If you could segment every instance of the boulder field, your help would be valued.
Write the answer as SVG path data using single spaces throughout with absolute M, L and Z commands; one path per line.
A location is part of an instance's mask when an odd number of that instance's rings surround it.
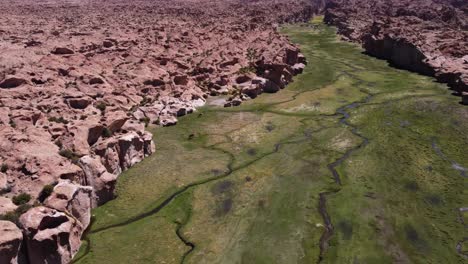
M 235 106 L 264 92 L 277 92 L 291 82 L 293 76 L 302 72 L 306 63 L 298 48 L 277 31 L 279 23 L 306 22 L 324 6 L 324 1 L 276 0 L 249 1 L 231 0 L 219 2 L 203 0 L 165 1 L 17 1 L 0 3 L 3 14 L 0 19 L 0 218 L 10 221 L 0 221 L 0 263 L 7 263 L 57 263 L 69 263 L 79 249 L 81 236 L 91 222 L 91 209 L 113 199 L 116 180 L 119 174 L 153 153 L 156 149 L 152 134 L 144 130 L 147 125 L 167 126 L 176 124 L 178 117 L 191 113 L 204 104 L 208 96 L 226 95 L 225 107 Z
M 425 75 L 434 76 L 441 82 L 447 83 L 456 94 L 462 96 L 462 103 L 468 104 L 468 1 L 464 0 L 329 0 L 326 5 L 325 20 L 328 24 L 338 27 L 338 33 L 348 40 L 361 43 L 367 53 L 373 56 L 388 60 L 395 66 L 420 73 Z

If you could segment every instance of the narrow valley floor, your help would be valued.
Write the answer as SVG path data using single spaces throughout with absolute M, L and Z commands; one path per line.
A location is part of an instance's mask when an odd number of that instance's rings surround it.
M 466 263 L 468 254 L 467 211 L 460 209 L 468 206 L 468 132 L 468 107 L 459 105 L 445 85 L 435 83 L 433 79 L 390 67 L 386 62 L 364 55 L 357 46 L 338 40 L 335 30 L 317 21 L 309 24 L 284 27 L 283 32 L 299 45 L 309 62 L 304 73 L 296 77 L 294 82 L 277 94 L 264 94 L 234 109 L 209 105 L 182 119 L 176 127 L 150 128 L 155 136 L 157 152 L 119 177 L 116 199 L 94 210 L 94 220 L 75 263 L 344 263 Z

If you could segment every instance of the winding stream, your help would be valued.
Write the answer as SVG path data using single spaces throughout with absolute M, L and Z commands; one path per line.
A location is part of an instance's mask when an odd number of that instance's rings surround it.
M 300 45 L 309 62 L 305 72 L 286 88 L 275 94 L 265 94 L 238 107 L 227 109 L 210 104 L 192 115 L 182 118 L 177 126 L 166 128 L 152 128 L 159 151 L 119 177 L 116 199 L 95 210 L 93 223 L 83 238 L 84 243 L 73 263 L 377 263 L 426 263 L 464 263 L 466 226 L 455 221 L 467 217 L 456 210 L 467 206 L 468 197 L 466 177 L 462 177 L 468 164 L 468 158 L 460 148 L 468 145 L 468 136 L 460 131 L 468 130 L 468 109 L 458 105 L 445 86 L 435 83 L 429 78 L 391 68 L 385 62 L 365 56 L 357 46 L 337 40 L 334 29 L 315 22 L 314 24 L 285 27 L 282 31 Z

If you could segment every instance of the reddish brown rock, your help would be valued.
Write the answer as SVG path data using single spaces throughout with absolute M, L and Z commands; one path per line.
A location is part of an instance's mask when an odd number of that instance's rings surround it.
M 465 58 L 468 53 L 468 1 L 412 0 L 330 0 L 327 4 L 325 16 L 325 21 L 338 27 L 338 32 L 351 41 L 361 42 L 368 54 L 390 61 L 395 66 L 427 75 L 436 77 L 439 81 L 447 83 L 459 96 L 463 92 L 468 92 L 468 66 Z
M 109 173 L 101 162 L 100 157 L 88 156 L 80 157 L 79 164 L 85 174 L 85 185 L 92 186 L 93 188 L 93 208 L 97 206 L 101 205 L 110 200 L 114 198 L 114 191 L 117 178 L 117 175 Z
M 5 173 L 0 173 L 0 195 L 9 197 L 25 192 L 32 196 L 31 204 L 39 197 L 44 186 L 56 184 L 53 194 L 44 202 L 48 207 L 33 208 L 21 217 L 25 229 L 27 252 L 31 263 L 67 263 L 76 252 L 79 236 L 89 222 L 89 209 L 112 199 L 117 176 L 155 151 L 151 133 L 145 131 L 145 126 L 152 125 L 168 126 L 176 124 L 179 117 L 189 114 L 204 105 L 209 95 L 236 93 L 227 104 L 234 106 L 263 92 L 275 92 L 284 87 L 300 69 L 297 65 L 306 61 L 297 48 L 278 32 L 277 23 L 308 21 L 322 4 L 317 0 L 307 3 L 300 0 L 272 1 L 206 1 L 174 1 L 169 4 L 158 1 L 133 2 L 117 0 L 88 2 L 51 0 L 45 3 L 29 0 L 11 0 L 0 5 L 3 14 L 0 18 L 0 148 L 0 161 L 8 166 Z M 13 210 L 9 200 L 2 199 L 1 211 Z M 54 23 L 50 24 L 50 17 L 54 17 Z
M 14 211 L 17 207 L 12 201 L 10 198 L 2 197 L 0 197 L 0 215 L 5 215 L 6 213 Z
M 30 264 L 57 263 L 69 263 L 78 250 L 81 243 L 80 239 L 84 230 L 81 224 L 75 219 L 62 212 L 46 207 L 40 206 L 31 209 L 20 217 L 20 222 L 24 230 L 25 240 L 24 242 L 26 247 L 28 259 Z
M 0 263 L 9 264 L 18 264 L 18 254 L 22 243 L 23 235 L 21 231 L 14 223 L 7 221 L 0 221 Z
M 51 195 L 45 200 L 44 205 L 51 208 L 67 213 L 77 219 L 85 230 L 88 226 L 91 219 L 92 197 L 93 188 L 74 184 L 69 181 L 61 181 L 55 186 L 53 191 Z

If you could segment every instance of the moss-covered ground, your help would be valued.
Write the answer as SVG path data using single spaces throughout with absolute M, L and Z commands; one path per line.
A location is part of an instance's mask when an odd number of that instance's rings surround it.
M 363 55 L 358 47 L 338 40 L 334 30 L 315 20 L 309 24 L 285 27 L 283 33 L 300 46 L 309 63 L 304 73 L 285 89 L 275 94 L 265 94 L 236 108 L 227 109 L 209 106 L 181 119 L 177 126 L 165 128 L 150 128 L 155 136 L 157 152 L 119 177 L 116 199 L 94 210 L 94 221 L 76 258 L 75 263 L 343 263 L 466 263 L 463 253 L 467 245 L 459 242 L 468 236 L 465 225 L 467 217 L 459 209 L 468 206 L 468 154 L 468 108 L 458 104 L 458 98 L 451 96 L 447 87 L 429 78 L 389 67 L 386 62 Z

